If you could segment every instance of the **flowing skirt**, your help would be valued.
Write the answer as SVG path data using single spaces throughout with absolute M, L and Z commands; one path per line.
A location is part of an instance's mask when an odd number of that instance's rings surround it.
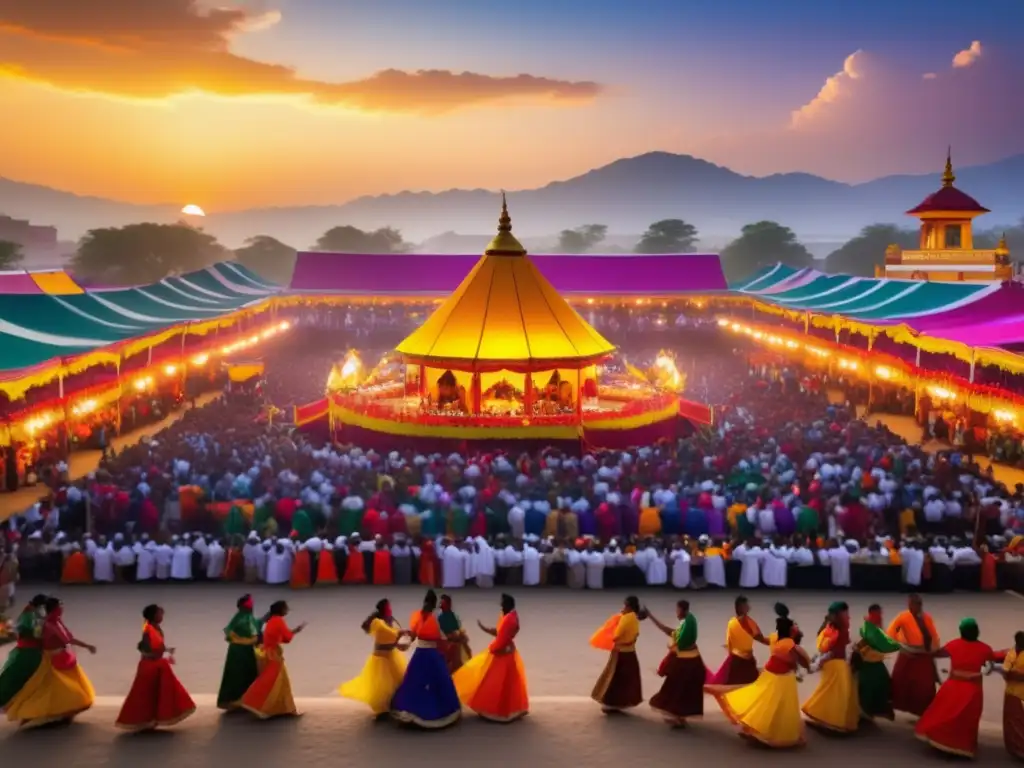
M 470 659 L 453 677 L 453 682 L 461 702 L 485 720 L 502 723 L 508 723 L 527 715 L 529 707 L 525 669 L 519 652 L 496 654 L 485 651 Z
M 52 661 L 53 652 L 44 652 L 38 668 L 32 676 L 7 705 L 6 712 L 8 721 L 20 723 L 21 727 L 30 728 L 70 719 L 90 708 L 94 704 L 95 694 L 92 685 L 78 664 L 67 670 L 59 670 L 54 667 Z
M 269 655 L 264 658 L 259 675 L 242 697 L 240 706 L 261 719 L 268 719 L 281 716 L 294 716 L 298 714 L 292 693 L 289 676 L 282 655 Z
M 819 675 L 819 683 L 809 699 L 803 704 L 802 711 L 812 724 L 838 733 L 852 733 L 857 730 L 860 718 L 860 707 L 858 693 L 850 668 L 845 659 L 832 659 L 822 664 Z
M 176 676 L 168 659 L 140 659 L 134 682 L 116 721 L 116 726 L 125 730 L 140 731 L 172 726 L 184 720 L 195 712 L 195 704 Z
M 659 691 L 650 699 L 650 706 L 657 711 L 673 719 L 699 717 L 703 715 L 703 699 L 706 671 L 702 658 L 698 655 L 691 658 L 681 658 L 673 654 L 665 666 L 665 679 Z
M 41 664 L 43 654 L 40 648 L 24 648 L 18 647 L 11 651 L 0 673 L 0 710 L 1 712 L 32 677 Z
M 751 684 L 758 679 L 759 673 L 756 660 L 752 658 L 747 658 L 729 653 L 717 672 L 706 682 L 710 685 L 739 687 Z
M 636 651 L 623 651 L 613 650 L 603 671 L 598 679 L 592 692 L 592 699 L 608 710 L 621 710 L 639 706 L 643 701 L 641 675 Z
M 981 683 L 955 679 L 948 679 L 940 687 L 932 703 L 917 722 L 915 729 L 915 736 L 938 750 L 951 754 L 966 757 L 973 757 L 977 750 L 980 722 L 983 709 L 983 691 Z
M 369 706 L 374 716 L 389 712 L 392 699 L 403 680 L 406 669 L 405 655 L 395 649 L 387 652 L 374 652 L 367 660 L 359 676 L 341 685 L 338 690 L 342 697 L 361 702 Z
M 1024 760 L 1024 701 L 1017 697 L 1007 694 L 1004 696 L 1003 713 L 1003 731 L 1005 748 L 1010 755 L 1018 759 Z
M 398 721 L 428 729 L 440 729 L 454 724 L 461 717 L 461 704 L 446 663 L 444 655 L 436 648 L 418 647 L 412 656 L 403 679 L 392 699 L 391 706 L 391 716 Z
M 225 711 L 240 708 L 242 698 L 246 692 L 255 681 L 259 674 L 255 646 L 231 643 L 228 648 L 217 700 L 217 707 Z
M 934 661 L 931 657 L 921 654 L 899 653 L 893 668 L 892 677 L 892 706 L 895 711 L 903 712 L 920 717 L 934 700 L 936 693 L 936 673 Z
M 805 728 L 801 714 L 797 681 L 794 673 L 780 675 L 763 670 L 755 683 L 738 689 L 728 690 L 709 689 L 730 721 L 741 727 L 741 733 L 767 746 L 775 748 L 789 748 L 803 745 L 805 741 Z
M 882 717 L 890 720 L 894 719 L 894 712 L 892 704 L 892 685 L 889 673 L 885 663 L 881 661 L 873 662 L 861 661 L 856 674 L 856 678 L 861 714 L 865 719 L 872 719 L 876 717 Z

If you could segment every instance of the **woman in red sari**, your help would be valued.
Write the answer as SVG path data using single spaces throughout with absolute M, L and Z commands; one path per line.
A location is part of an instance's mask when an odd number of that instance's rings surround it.
M 916 736 L 938 750 L 955 755 L 973 758 L 977 750 L 980 722 L 983 710 L 982 669 L 996 660 L 997 656 L 991 647 L 979 640 L 979 629 L 975 619 L 965 618 L 959 624 L 960 638 L 951 641 L 933 655 L 951 660 L 948 678 L 940 687 L 933 701 L 921 717 L 915 728 Z
M 147 606 L 143 611 L 144 623 L 142 637 L 138 647 L 141 657 L 134 682 L 115 723 L 121 729 L 133 731 L 145 731 L 172 726 L 184 720 L 195 712 L 195 704 L 173 671 L 174 649 L 165 645 L 162 623 L 165 612 L 156 604 Z

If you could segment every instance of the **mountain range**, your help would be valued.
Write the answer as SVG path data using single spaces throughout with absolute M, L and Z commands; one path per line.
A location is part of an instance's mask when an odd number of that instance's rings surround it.
M 559 230 L 590 223 L 606 224 L 613 233 L 641 233 L 653 220 L 681 217 L 698 227 L 704 243 L 729 241 L 747 223 L 768 218 L 789 226 L 806 242 L 844 240 L 868 224 L 888 221 L 913 226 L 904 212 L 941 186 L 940 174 L 889 176 L 861 184 L 847 184 L 804 173 L 776 174 L 764 177 L 747 176 L 692 156 L 655 152 L 616 161 L 573 178 L 532 189 L 507 193 L 516 233 L 542 241 L 552 241 Z M 452 232 L 484 236 L 493 231 L 499 204 L 495 191 L 455 189 L 441 192 L 413 192 L 361 197 L 340 205 L 261 208 L 212 214 L 203 221 L 203 228 L 232 248 L 255 234 L 271 235 L 300 249 L 309 247 L 328 228 L 344 223 L 364 229 L 394 226 L 414 243 Z M 173 222 L 181 218 L 177 205 L 139 205 L 74 194 L 0 177 L 0 213 L 58 227 L 62 240 L 76 239 L 89 229 L 144 221 Z M 978 222 L 980 229 L 1008 225 L 1024 217 L 1024 153 L 990 164 L 957 169 L 957 186 L 994 212 Z

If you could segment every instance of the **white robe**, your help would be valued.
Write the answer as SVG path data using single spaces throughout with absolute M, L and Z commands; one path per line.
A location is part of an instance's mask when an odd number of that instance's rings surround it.
M 668 571 L 665 556 L 660 554 L 653 550 L 649 550 L 654 554 L 646 559 L 645 576 L 647 584 L 653 586 L 662 586 L 666 584 L 668 580 Z
M 762 563 L 762 579 L 765 586 L 776 588 L 785 588 L 787 581 L 787 573 L 788 563 L 790 552 L 785 548 L 772 547 L 763 552 Z
M 833 586 L 838 587 L 849 587 L 851 583 L 850 578 L 850 554 L 845 547 L 837 547 L 829 551 L 829 559 L 831 571 L 831 581 Z
M 903 569 L 903 575 L 904 581 L 909 585 L 914 586 L 918 586 L 922 583 L 923 569 L 925 562 L 925 555 L 923 551 L 915 548 L 904 547 L 900 549 L 900 556 Z
M 259 581 L 266 582 L 269 558 L 270 551 L 260 546 L 254 557 L 257 570 L 257 577 Z
M 122 545 L 113 552 L 113 556 L 114 564 L 119 567 L 129 567 L 136 564 L 136 554 L 133 547 Z
M 540 584 L 541 559 L 539 551 L 530 545 L 524 545 L 523 552 L 523 586 L 536 586 Z
M 101 548 L 97 547 L 93 554 L 93 576 L 94 582 L 101 583 L 110 583 L 114 581 L 114 554 L 109 546 Z
M 164 582 L 170 578 L 173 558 L 174 550 L 169 544 L 162 544 L 157 547 L 154 555 L 156 563 L 156 579 Z
M 467 582 L 476 578 L 476 569 L 477 563 L 475 551 L 467 550 L 463 550 L 464 558 L 464 577 Z
M 137 556 L 136 581 L 147 581 L 154 578 L 156 570 L 156 555 L 158 546 L 151 542 L 140 549 Z
M 475 562 L 474 568 L 476 572 L 477 586 L 482 587 L 489 587 L 493 586 L 496 567 L 494 551 L 481 537 L 478 541 L 479 550 L 472 555 Z
M 689 587 L 691 582 L 691 557 L 685 550 L 681 549 L 671 551 L 670 558 L 672 566 L 672 584 L 674 588 L 681 589 Z
M 721 555 L 711 555 L 704 558 L 704 578 L 707 584 L 725 588 L 726 582 L 724 559 Z
M 452 544 L 444 549 L 442 559 L 442 588 L 447 589 L 461 588 L 465 586 L 465 563 L 466 553 Z
M 190 580 L 193 578 L 192 571 L 192 561 L 194 551 L 191 546 L 183 544 L 178 544 L 174 549 L 171 567 L 171 578 L 177 580 Z
M 291 569 L 292 553 L 286 548 L 279 552 L 275 549 L 268 553 L 267 564 L 266 583 L 275 585 L 289 583 L 291 575 Z
M 206 563 L 206 575 L 208 579 L 220 579 L 224 573 L 226 562 L 226 550 L 216 541 L 209 545 Z
M 583 561 L 586 567 L 586 584 L 588 589 L 603 589 L 603 575 L 605 564 L 605 557 L 602 552 L 592 551 L 583 554 Z

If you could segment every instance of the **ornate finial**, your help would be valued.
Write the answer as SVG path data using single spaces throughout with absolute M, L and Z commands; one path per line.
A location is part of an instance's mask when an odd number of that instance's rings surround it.
M 952 187 L 956 179 L 953 170 L 951 158 L 951 147 L 948 147 L 947 152 L 947 157 L 944 171 L 942 179 L 943 185 L 945 187 Z
M 995 250 L 997 255 L 1009 254 L 1009 250 L 1006 238 L 1005 231 L 1001 236 L 996 246 Z
M 485 251 L 485 255 L 522 256 L 526 254 L 525 249 L 512 234 L 512 224 L 508 209 L 505 192 L 502 190 L 502 206 L 498 224 L 498 229 L 497 233 L 490 243 Z
M 498 228 L 498 232 L 511 232 L 511 219 L 508 210 L 505 191 L 502 189 L 502 205 Z

